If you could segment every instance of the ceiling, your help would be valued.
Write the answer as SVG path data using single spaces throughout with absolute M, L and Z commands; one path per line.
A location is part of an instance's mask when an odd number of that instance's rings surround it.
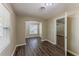
M 46 6 L 46 9 L 42 10 L 40 9 L 43 5 L 43 3 L 12 3 L 11 6 L 12 6 L 14 11 L 16 15 L 21 16 L 27 16 L 39 18 L 46 19 L 52 18 L 53 17 L 60 13 L 65 11 L 65 6 L 68 4 L 60 3 L 55 3 L 54 5 L 54 2 L 52 6 Z

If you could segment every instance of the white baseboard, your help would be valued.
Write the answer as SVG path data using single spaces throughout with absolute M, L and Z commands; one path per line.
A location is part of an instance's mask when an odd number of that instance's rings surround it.
M 16 47 L 24 45 L 26 45 L 26 43 L 22 43 L 24 44 L 20 44 L 16 45 Z
M 78 54 L 73 52 L 74 51 L 68 50 L 68 52 L 76 56 L 79 56 Z
M 53 42 L 46 39 L 41 41 L 47 41 L 55 45 L 57 44 Z
M 12 57 L 14 55 L 15 51 L 18 46 L 26 45 L 26 43 L 22 43 L 24 44 L 20 44 L 16 45 L 11 55 Z
M 56 43 L 51 41 L 47 40 L 49 42 L 55 45 L 56 45 Z
M 16 49 L 16 45 L 11 55 L 12 57 L 14 54 Z
M 40 40 L 43 41 L 47 41 L 45 40 Z

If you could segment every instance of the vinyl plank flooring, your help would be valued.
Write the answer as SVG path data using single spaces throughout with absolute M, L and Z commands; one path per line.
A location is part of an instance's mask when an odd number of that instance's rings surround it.
M 15 52 L 14 55 L 15 56 L 64 56 L 65 54 L 63 50 L 59 48 L 55 45 L 54 45 L 47 41 L 44 41 L 42 42 L 40 37 L 33 37 L 29 38 L 26 38 L 26 45 L 21 46 L 17 47 Z

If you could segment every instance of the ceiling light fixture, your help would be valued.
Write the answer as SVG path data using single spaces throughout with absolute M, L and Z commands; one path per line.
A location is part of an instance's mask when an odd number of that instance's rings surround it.
M 47 8 L 48 7 L 56 5 L 53 3 L 42 3 L 40 9 L 43 11 L 45 11 Z
M 43 6 L 43 7 L 40 8 L 42 11 L 46 9 L 47 8 Z
M 45 6 L 52 6 L 54 4 L 52 3 L 44 3 Z

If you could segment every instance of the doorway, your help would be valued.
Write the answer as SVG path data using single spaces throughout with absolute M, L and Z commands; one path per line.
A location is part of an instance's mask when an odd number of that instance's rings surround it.
M 60 48 L 60 49 L 64 51 L 64 54 L 66 57 L 67 53 L 67 17 L 60 17 L 62 18 L 58 18 L 56 21 L 56 46 Z
M 64 37 L 64 24 L 65 26 L 64 18 L 60 18 L 62 19 L 59 19 L 56 21 L 57 25 L 56 23 L 57 27 L 57 36 L 56 34 L 57 38 L 57 41 L 56 42 L 58 47 L 59 47 L 64 50 L 65 49 L 64 45 L 65 46 L 64 42 L 65 44 Z

